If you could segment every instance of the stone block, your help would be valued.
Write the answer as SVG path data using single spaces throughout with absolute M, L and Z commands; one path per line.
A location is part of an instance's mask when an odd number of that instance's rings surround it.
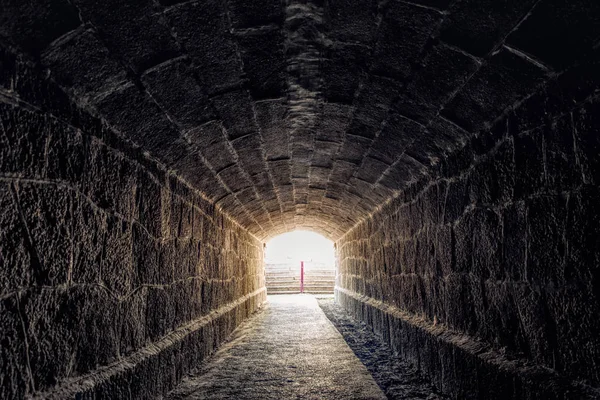
M 2 133 L 0 137 L 0 169 L 1 173 L 32 178 L 39 178 L 44 177 L 46 170 L 45 166 L 46 154 L 46 143 L 52 132 L 51 125 L 45 116 L 10 105 L 0 103 L 0 117 Z
M 104 285 L 117 296 L 123 296 L 127 294 L 134 288 L 134 284 L 137 280 L 133 263 L 133 258 L 132 227 L 131 223 L 116 217 L 111 216 L 107 216 L 106 221 L 106 228 L 103 243 L 101 270 L 101 279 Z
M 215 118 L 215 114 L 209 99 L 198 83 L 189 65 L 189 60 L 178 58 L 159 65 L 145 72 L 141 78 L 148 91 L 161 106 L 181 127 L 188 129 L 196 127 Z
M 600 328 L 596 315 L 600 312 L 597 294 L 593 294 L 581 287 L 574 286 L 569 288 L 565 287 L 559 290 L 549 292 L 547 296 L 549 315 L 552 321 L 549 325 L 553 328 L 556 342 L 553 347 L 553 357 L 551 366 L 573 379 L 584 379 L 593 385 L 597 385 L 600 381 L 600 377 L 595 369 L 596 361 L 600 356 L 600 341 L 596 333 Z
M 128 219 L 133 218 L 137 213 L 136 196 L 138 188 L 138 169 L 136 165 L 121 154 L 106 146 L 98 141 L 92 140 L 87 156 L 89 160 L 83 173 L 82 189 L 84 194 L 98 207 L 107 211 L 117 213 Z
M 236 37 L 245 74 L 249 80 L 249 89 L 250 93 L 255 100 L 279 98 L 284 96 L 286 91 L 286 77 L 285 72 L 288 67 L 284 52 L 284 37 L 279 30 L 269 30 L 258 34 L 241 34 Z
M 145 170 L 139 168 L 137 175 L 136 205 L 138 212 L 137 219 L 154 238 L 162 238 L 163 221 L 162 223 L 162 201 L 161 188 L 158 182 Z
M 444 223 L 453 223 L 459 219 L 463 214 L 466 208 L 470 204 L 469 193 L 469 186 L 468 181 L 464 178 L 459 178 L 449 182 L 445 196 L 444 211 Z
M 470 0 L 452 4 L 448 10 L 449 15 L 445 20 L 441 32 L 441 39 L 446 42 L 457 46 L 476 56 L 485 56 L 514 28 L 529 11 L 534 4 L 535 0 L 529 0 L 516 3 L 510 0 L 494 1 L 476 1 Z
M 106 214 L 96 207 L 85 197 L 80 195 L 76 195 L 73 202 L 74 234 L 73 257 L 73 263 L 71 275 L 71 279 L 74 283 L 95 284 L 99 284 L 102 273 L 101 268 L 103 263 L 104 253 L 104 238 L 106 234 Z
M 476 58 L 462 52 L 458 51 L 450 46 L 441 43 L 436 46 L 434 46 L 423 61 L 424 67 L 414 74 L 416 74 L 414 81 L 410 83 L 407 89 L 416 102 L 424 107 L 434 107 L 438 108 L 446 102 L 452 93 L 465 84 L 472 74 L 479 68 L 480 64 Z
M 20 209 L 27 228 L 31 242 L 31 272 L 34 282 L 38 285 L 51 286 L 63 284 L 67 282 L 70 270 L 70 258 L 73 247 L 73 222 L 72 205 L 74 193 L 67 189 L 52 185 L 21 183 L 17 188 L 17 193 Z
M 472 243 L 473 273 L 484 280 L 488 278 L 495 279 L 499 279 L 503 277 L 502 252 L 502 245 L 503 241 L 502 234 L 502 221 L 499 215 L 492 210 L 483 208 L 476 208 L 474 211 L 472 224 Z
M 597 287 L 600 280 L 600 253 L 598 252 L 600 236 L 600 215 L 597 206 L 600 195 L 596 187 L 584 186 L 580 192 L 571 195 L 567 204 L 568 212 L 565 235 L 567 242 L 565 277 L 568 282 L 577 282 L 588 287 Z
M 417 58 L 430 37 L 442 20 L 442 15 L 438 12 L 425 8 L 412 5 L 398 1 L 387 3 L 387 8 L 379 29 L 378 40 L 374 54 L 375 60 L 373 68 L 377 74 L 398 79 L 406 78 L 410 73 L 413 63 Z
M 368 70 L 367 59 L 367 55 L 370 53 L 369 48 L 361 45 L 336 43 L 325 50 L 325 59 L 322 68 L 323 81 L 325 85 L 324 92 L 324 96 L 326 100 L 332 103 L 352 104 L 361 80 L 365 78 Z
M 350 1 L 344 0 L 334 0 L 328 4 L 328 18 L 332 37 L 336 40 L 342 42 L 356 42 L 364 44 L 369 44 L 374 41 L 377 27 L 376 21 L 378 10 L 378 3 L 374 0 L 365 1 L 355 0 Z
M 539 192 L 546 183 L 545 165 L 542 132 L 539 130 L 535 130 L 519 136 L 515 136 L 514 141 L 515 177 L 515 189 L 514 194 L 516 199 L 523 199 Z
M 276 0 L 262 0 L 258 1 L 252 0 L 236 0 L 228 3 L 230 17 L 232 26 L 237 29 L 241 29 L 262 26 L 271 24 L 282 25 L 284 17 L 284 10 L 281 2 Z
M 18 208 L 18 204 L 15 204 L 13 194 L 14 190 L 10 184 L 3 182 L 0 185 L 0 208 L 2 212 L 0 215 L 0 225 L 2 228 L 0 231 L 0 293 L 3 296 L 16 291 L 21 288 L 29 287 L 33 282 L 33 268 L 32 258 L 35 260 L 37 256 L 31 254 L 32 248 L 25 228 L 22 223 Z
M 56 43 L 42 54 L 42 63 L 51 70 L 53 75 L 58 82 L 71 89 L 80 96 L 92 98 L 103 94 L 126 81 L 126 70 L 110 52 L 100 40 L 96 31 L 91 29 L 87 29 L 75 33 L 70 37 Z
M 24 324 L 32 382 L 36 390 L 41 391 L 49 389 L 69 377 L 71 371 L 71 361 L 77 345 L 79 334 L 81 315 L 69 291 L 65 289 L 40 289 L 33 289 L 20 299 L 20 306 L 26 318 Z
M 24 398 L 27 393 L 32 393 L 33 389 L 31 386 L 30 377 L 27 364 L 28 350 L 25 344 L 25 335 L 23 328 L 22 320 L 20 315 L 18 294 L 14 294 L 10 296 L 3 296 L 0 302 L 0 324 L 2 328 L 0 331 L 0 342 L 5 344 L 0 349 L 0 368 L 3 372 L 0 381 L 0 396 L 4 398 Z
M 565 281 L 565 266 L 567 250 L 566 234 L 567 214 L 567 200 L 562 194 L 552 196 L 541 196 L 526 202 L 527 208 L 527 271 L 526 278 L 530 283 L 545 285 L 563 285 Z
M 574 61 L 591 52 L 593 46 L 597 41 L 597 34 L 600 24 L 597 17 L 600 13 L 600 8 L 595 1 L 587 1 L 577 4 L 567 1 L 558 1 L 552 4 L 544 3 L 536 6 L 531 13 L 508 38 L 507 42 L 521 49 L 525 52 L 539 58 L 558 69 L 562 69 Z
M 145 2 L 127 3 L 112 0 L 101 4 L 88 0 L 78 0 L 74 2 L 85 21 L 90 21 L 102 32 L 103 36 L 110 46 L 110 50 L 125 59 L 132 69 L 138 73 L 174 57 L 178 56 L 178 46 L 169 31 L 169 27 L 165 25 L 157 15 L 153 13 L 151 5 Z
M 130 140 L 139 145 L 144 144 L 144 148 L 151 153 L 162 154 L 168 149 L 174 146 L 176 141 L 179 137 L 179 133 L 175 126 L 170 122 L 160 108 L 146 93 L 142 92 L 134 84 L 128 84 L 115 90 L 99 101 L 96 106 L 102 115 L 123 134 Z
M 236 43 L 229 33 L 230 28 L 227 15 L 226 4 L 216 0 L 204 2 L 186 2 L 179 6 L 168 9 L 165 14 L 172 28 L 192 59 L 204 89 L 209 95 L 218 91 L 240 83 L 242 71 L 242 66 L 237 53 Z
M 27 51 L 36 52 L 44 49 L 54 40 L 81 25 L 77 10 L 72 4 L 65 0 L 56 1 L 46 0 L 35 5 L 16 1 L 10 1 L 3 5 L 3 12 L 0 18 L 0 35 L 10 39 Z
M 600 125 L 600 120 L 598 116 L 598 111 L 600 108 L 600 101 L 596 100 L 587 104 L 573 113 L 574 123 L 574 129 L 576 152 L 576 158 L 581 166 L 582 170 L 584 183 L 593 184 L 598 184 L 600 181 L 600 141 L 598 137 L 595 133 Z
M 146 340 L 151 341 L 155 341 L 169 332 L 174 328 L 173 324 L 174 318 L 174 307 L 172 294 L 168 287 L 147 287 L 146 314 L 145 318 L 146 322 Z
M 83 288 L 75 288 L 70 291 L 68 304 L 77 310 L 75 315 L 71 314 L 66 317 L 77 321 L 78 325 L 73 327 L 73 332 L 69 332 L 76 338 L 76 346 L 73 350 L 74 358 L 74 371 L 73 375 L 90 373 L 100 366 L 109 364 L 117 360 L 119 356 L 119 350 L 121 339 L 121 333 L 120 329 L 121 319 L 119 312 L 119 303 L 114 296 L 105 289 L 98 286 Z M 49 329 L 55 330 L 54 326 Z
M 486 127 L 506 109 L 520 99 L 535 91 L 536 87 L 544 82 L 546 78 L 546 71 L 535 64 L 506 49 L 502 49 L 493 55 L 489 62 L 480 69 L 444 108 L 442 114 L 466 130 L 473 132 Z
M 216 109 L 217 113 L 223 120 L 223 124 L 227 131 L 227 137 L 231 140 L 256 132 L 257 126 L 251 100 L 248 92 L 244 90 L 239 90 L 218 95 L 213 98 L 213 103 Z
M 504 272 L 507 279 L 513 281 L 521 281 L 525 279 L 526 270 L 527 242 L 527 232 L 526 207 L 523 202 L 518 202 L 511 205 L 504 210 L 503 217 L 503 256 L 502 258 L 505 268 Z
M 553 331 L 555 330 L 554 323 L 549 314 L 546 304 L 545 296 L 535 287 L 527 285 L 515 285 L 513 293 L 518 312 L 520 324 L 522 328 L 522 334 L 525 341 L 525 345 L 523 349 L 526 357 L 538 363 L 549 365 L 553 365 L 553 360 L 556 356 L 553 343 L 556 340 Z

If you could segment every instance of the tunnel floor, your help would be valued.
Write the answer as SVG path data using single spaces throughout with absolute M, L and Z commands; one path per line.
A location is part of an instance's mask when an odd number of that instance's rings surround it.
M 369 372 L 356 356 L 320 308 L 315 298 L 310 295 L 270 295 L 266 307 L 241 325 L 234 333 L 230 341 L 221 347 L 204 365 L 200 366 L 196 374 L 187 377 L 169 394 L 168 399 L 382 399 L 387 399 L 373 379 Z

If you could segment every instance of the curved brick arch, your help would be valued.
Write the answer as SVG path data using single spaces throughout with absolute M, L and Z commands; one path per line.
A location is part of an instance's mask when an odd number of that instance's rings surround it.
M 419 179 L 435 173 L 445 155 L 462 146 L 474 132 L 490 126 L 504 110 L 531 93 L 563 66 L 542 47 L 535 53 L 535 38 L 528 38 L 526 18 L 532 11 L 535 1 L 522 2 L 484 22 L 487 5 L 423 1 L 358 2 L 248 1 L 173 1 L 124 3 L 117 1 L 101 4 L 86 0 L 45 2 L 38 11 L 11 5 L 14 19 L 4 25 L 2 34 L 34 56 L 72 97 L 196 188 L 261 239 L 298 227 L 312 228 L 335 239 L 391 197 Z M 493 94 L 493 103 L 479 100 Z M 584 31 L 579 39 L 589 41 Z
M 404 358 L 417 362 L 439 387 L 456 398 L 597 398 L 600 383 L 599 268 L 599 168 L 600 2 L 595 0 L 65 0 L 4 0 L 0 6 L 0 311 L 0 343 L 14 343 L 14 349 L 1 349 L 0 397 L 61 398 L 76 392 L 118 398 L 131 387 L 132 397 L 147 398 L 171 389 L 180 373 L 204 356 L 265 300 L 262 241 L 298 228 L 316 231 L 337 243 L 337 300 L 380 332 Z M 172 375 L 159 368 L 161 358 L 179 360 Z M 137 388 L 130 385 L 132 375 L 158 377 Z

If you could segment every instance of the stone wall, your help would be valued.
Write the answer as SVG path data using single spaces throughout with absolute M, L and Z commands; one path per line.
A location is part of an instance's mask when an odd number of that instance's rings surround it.
M 0 398 L 68 398 L 81 393 L 86 398 L 151 398 L 166 392 L 265 300 L 262 243 L 214 207 L 212 203 L 119 136 L 113 129 L 70 102 L 65 94 L 27 60 L 9 51 L 0 51 L 0 280 Z
M 336 299 L 385 337 L 399 353 L 419 364 L 441 389 L 457 398 L 511 399 L 534 398 L 553 399 L 598 397 L 600 384 L 600 319 L 600 187 L 600 101 L 598 94 L 597 58 L 566 71 L 526 100 L 518 103 L 489 129 L 481 131 L 460 150 L 441 163 L 428 178 L 417 182 L 337 241 L 340 268 Z

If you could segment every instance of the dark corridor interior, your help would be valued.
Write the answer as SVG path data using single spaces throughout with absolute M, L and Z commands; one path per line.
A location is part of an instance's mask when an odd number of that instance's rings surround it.
M 300 229 L 316 231 L 336 243 L 336 302 L 382 338 L 398 358 L 413 364 L 444 395 L 454 399 L 600 399 L 600 1 L 591 0 L 0 0 L 0 399 L 40 398 L 131 399 L 162 398 L 266 301 L 263 243 L 282 233 Z

